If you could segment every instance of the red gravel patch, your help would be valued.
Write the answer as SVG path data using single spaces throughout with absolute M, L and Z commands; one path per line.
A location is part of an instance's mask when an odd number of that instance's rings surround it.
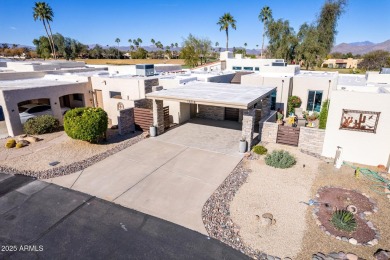
M 318 191 L 319 196 L 318 201 L 320 202 L 319 209 L 317 213 L 318 219 L 328 232 L 332 235 L 336 236 L 356 239 L 358 243 L 364 244 L 374 239 L 376 234 L 374 230 L 369 227 L 365 218 L 365 212 L 373 213 L 375 206 L 373 202 L 369 198 L 358 192 L 341 188 L 325 187 Z M 358 226 L 354 232 L 349 232 L 336 229 L 330 221 L 335 210 L 345 209 L 350 205 L 354 205 L 357 209 L 357 213 L 354 215 Z

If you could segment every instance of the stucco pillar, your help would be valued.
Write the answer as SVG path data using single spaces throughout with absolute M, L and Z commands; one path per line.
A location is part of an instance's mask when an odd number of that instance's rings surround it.
M 269 116 L 271 109 L 271 95 L 268 95 L 268 96 L 262 99 L 261 102 L 262 115 L 261 118 L 263 118 Z
M 50 98 L 50 104 L 53 116 L 59 120 L 61 126 L 63 123 L 63 116 L 61 110 L 60 102 L 58 97 L 54 97 L 56 98 Z
M 247 151 L 250 151 L 252 146 L 253 140 L 254 129 L 255 121 L 255 109 L 248 109 L 250 110 L 245 110 L 243 111 L 242 128 L 242 137 L 246 140 L 247 144 Z
M 4 117 L 9 136 L 16 136 L 24 133 L 23 126 L 20 119 L 18 108 L 17 104 L 6 104 L 3 108 Z
M 163 101 L 161 100 L 153 100 L 153 125 L 157 127 L 157 131 L 158 135 L 164 133 L 164 118 L 163 105 Z

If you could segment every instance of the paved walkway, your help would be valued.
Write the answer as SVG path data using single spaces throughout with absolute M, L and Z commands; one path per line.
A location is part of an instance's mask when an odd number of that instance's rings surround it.
M 210 127 L 212 126 L 194 124 L 193 140 L 183 137 L 183 131 L 191 139 L 191 126 L 186 124 L 170 131 L 157 138 L 150 138 L 140 142 L 78 173 L 51 179 L 47 181 L 92 195 L 172 222 L 207 235 L 201 217 L 202 207 L 211 195 L 241 160 L 242 155 L 233 151 L 238 149 L 238 138 L 224 148 L 220 141 L 220 128 L 214 127 L 214 133 Z M 194 130 L 204 132 L 207 136 L 214 135 L 215 142 L 207 142 L 208 146 L 204 146 L 200 139 L 203 136 Z M 212 147 L 210 150 L 195 148 L 196 144 L 202 144 L 201 148 Z M 225 151 L 232 154 L 221 153 L 214 150 Z M 178 139 L 172 139 L 175 134 Z M 238 130 L 224 129 L 234 131 Z M 172 140 L 177 143 L 171 143 Z
M 216 240 L 172 223 L 129 209 L 111 203 L 80 192 L 74 191 L 41 181 L 35 181 L 31 178 L 24 176 L 13 176 L 0 174 L 0 244 L 3 248 L 0 252 L 0 259 L 250 259 L 239 252 Z

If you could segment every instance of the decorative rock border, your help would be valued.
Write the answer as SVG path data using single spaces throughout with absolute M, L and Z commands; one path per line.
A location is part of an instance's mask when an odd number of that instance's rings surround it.
M 356 255 L 351 253 L 347 253 L 347 254 L 341 251 L 339 253 L 333 252 L 330 253 L 326 255 L 320 252 L 313 254 L 312 259 L 313 260 L 356 260 L 361 259 Z
M 250 171 L 246 170 L 243 166 L 244 159 L 243 159 L 206 202 L 202 210 L 202 219 L 209 236 L 216 239 L 249 256 L 255 259 L 264 260 L 281 260 L 281 257 L 272 256 L 254 249 L 244 244 L 240 235 L 239 234 L 239 227 L 232 220 L 230 216 L 230 203 L 238 190 L 246 181 Z M 287 260 L 290 258 L 285 258 L 283 259 Z
M 39 179 L 44 179 L 66 175 L 80 171 L 112 155 L 133 145 L 144 139 L 144 135 L 142 134 L 136 133 L 131 139 L 124 141 L 116 146 L 106 151 L 83 160 L 75 162 L 74 163 L 58 167 L 46 170 L 39 171 L 27 170 L 19 170 L 11 167 L 5 166 L 0 166 L 0 172 L 8 174 L 18 174 L 30 176 L 35 177 Z
M 359 217 L 364 220 L 365 220 L 367 225 L 371 229 L 375 232 L 375 238 L 368 242 L 363 244 L 362 243 L 358 243 L 356 239 L 352 237 L 344 237 L 336 236 L 332 234 L 328 231 L 326 229 L 318 218 L 317 212 L 318 214 L 319 210 L 318 206 L 314 206 L 316 207 L 313 207 L 312 214 L 314 218 L 316 223 L 319 227 L 325 234 L 334 238 L 341 241 L 348 242 L 353 245 L 364 246 L 374 246 L 378 244 L 378 239 L 379 241 L 380 237 L 378 230 L 376 229 L 371 221 L 366 221 L 366 216 L 373 214 L 369 211 L 359 213 Z M 350 190 L 359 193 L 366 197 L 369 201 L 369 202 L 373 204 L 373 211 L 375 214 L 378 210 L 378 208 L 375 201 L 374 201 L 366 194 L 356 190 Z M 330 187 L 323 187 L 319 189 L 319 191 L 323 189 L 330 188 L 336 188 L 338 187 L 334 187 L 328 186 Z M 320 196 L 317 191 L 315 197 L 317 198 L 321 197 Z

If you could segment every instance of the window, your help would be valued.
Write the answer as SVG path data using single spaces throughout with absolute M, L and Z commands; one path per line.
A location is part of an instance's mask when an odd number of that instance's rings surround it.
M 259 67 L 255 67 L 255 71 L 259 71 Z
M 242 67 L 234 66 L 231 68 L 234 70 L 242 70 Z
M 308 94 L 307 109 L 305 110 L 310 111 L 320 112 L 321 108 L 322 99 L 323 91 L 309 91 Z
M 122 99 L 121 92 L 110 91 L 109 94 L 110 94 L 110 98 L 121 99 Z
M 244 70 L 249 71 L 253 71 L 253 67 L 244 67 Z
M 276 97 L 277 93 L 276 90 L 272 92 L 271 95 L 271 110 L 275 110 L 276 106 Z
M 81 94 L 73 94 L 73 100 L 78 101 L 83 101 L 83 95 Z

